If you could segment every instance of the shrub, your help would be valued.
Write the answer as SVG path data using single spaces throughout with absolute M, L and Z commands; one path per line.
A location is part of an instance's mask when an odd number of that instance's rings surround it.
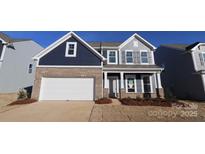
M 27 104 L 33 103 L 37 101 L 38 100 L 33 99 L 29 99 L 27 98 L 25 99 L 17 100 L 7 105 L 11 106 L 9 105 L 14 105 Z
M 111 104 L 112 102 L 112 100 L 108 98 L 103 98 L 96 100 L 95 103 L 98 104 Z
M 28 95 L 27 96 L 27 91 L 24 89 L 20 89 L 17 95 L 18 95 L 18 99 L 26 99 Z

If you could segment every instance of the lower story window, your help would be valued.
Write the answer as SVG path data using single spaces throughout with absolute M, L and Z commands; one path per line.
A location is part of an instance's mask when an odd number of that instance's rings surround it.
M 33 66 L 34 65 L 30 64 L 29 65 L 28 73 L 31 74 L 32 72 Z
M 145 76 L 143 77 L 144 89 L 144 93 L 151 93 L 151 86 L 150 77 L 149 76 Z
M 128 92 L 135 92 L 136 90 L 136 86 L 134 85 L 136 85 L 135 81 L 135 77 L 127 77 L 126 81 L 127 91 Z

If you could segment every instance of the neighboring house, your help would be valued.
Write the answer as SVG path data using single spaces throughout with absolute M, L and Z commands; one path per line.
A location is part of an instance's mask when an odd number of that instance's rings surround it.
M 95 100 L 104 97 L 116 97 L 120 98 L 131 97 L 135 98 L 138 97 L 155 97 L 159 96 L 163 97 L 163 90 L 161 86 L 160 74 L 163 69 L 155 65 L 154 54 L 155 47 L 137 34 L 135 34 L 124 42 L 120 43 L 103 43 L 93 42 L 88 44 L 73 32 L 70 32 L 52 44 L 33 58 L 37 61 L 36 77 L 32 97 L 39 100 Z
M 35 74 L 35 63 L 32 58 L 32 57 L 38 53 L 43 49 L 40 45 L 33 41 L 28 39 L 14 39 L 3 33 L 0 33 L 0 93 L 15 93 L 19 91 L 19 89 L 23 88 L 27 88 L 33 86 Z
M 162 84 L 165 89 L 166 93 L 167 96 L 173 95 L 181 99 L 182 99 L 205 100 L 205 43 L 201 43 L 197 42 L 195 43 L 190 45 L 186 44 L 175 44 L 161 45 L 157 50 L 155 53 L 156 61 L 157 64 L 162 66 L 164 67 L 164 71 L 162 73 Z

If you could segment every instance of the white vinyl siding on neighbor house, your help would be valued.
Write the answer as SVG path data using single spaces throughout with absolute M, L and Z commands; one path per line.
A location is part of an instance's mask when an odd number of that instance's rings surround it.
M 65 57 L 76 57 L 77 47 L 77 42 L 67 42 L 66 45 Z
M 133 51 L 131 50 L 126 50 L 125 53 L 126 64 L 134 64 Z
M 42 78 L 40 92 L 40 100 L 93 100 L 94 98 L 94 79 L 92 78 Z
M 118 57 L 117 52 L 117 50 L 108 50 L 107 53 L 108 64 L 117 64 L 118 62 L 118 60 L 117 55 Z
M 146 50 L 141 50 L 140 53 L 140 63 L 143 64 L 149 64 L 148 53 Z
M 199 52 L 199 57 L 201 65 L 204 66 L 205 64 L 205 52 L 201 52 L 200 54 Z

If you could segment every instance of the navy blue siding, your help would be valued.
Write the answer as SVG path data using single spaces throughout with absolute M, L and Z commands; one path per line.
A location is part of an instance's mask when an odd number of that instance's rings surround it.
M 2 41 L 0 41 L 0 58 L 3 50 L 3 48 Z
M 42 65 L 79 65 L 87 65 L 96 66 L 101 65 L 101 59 L 97 56 L 89 49 L 83 44 L 73 37 L 72 37 L 67 40 L 51 51 L 40 59 L 39 64 Z M 77 42 L 77 52 L 76 57 L 65 57 L 66 46 L 66 42 Z

